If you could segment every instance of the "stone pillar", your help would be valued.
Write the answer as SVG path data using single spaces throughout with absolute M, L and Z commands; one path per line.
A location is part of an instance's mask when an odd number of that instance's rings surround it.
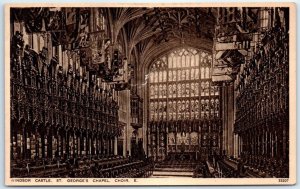
M 143 144 L 143 148 L 145 152 L 147 155 L 148 157 L 148 142 L 149 144 L 147 133 L 149 133 L 148 128 L 148 101 L 144 99 L 148 99 L 147 93 L 145 93 L 143 104 L 143 121 L 142 132 Z
M 223 128 L 222 132 L 223 144 L 222 150 L 225 151 L 226 155 L 228 153 L 227 150 L 227 133 L 226 135 L 227 131 L 227 116 L 226 114 L 227 110 L 227 106 L 226 101 L 227 103 L 226 92 L 226 88 L 225 84 L 224 84 L 221 89 L 222 105 L 222 122 Z
M 239 154 L 240 158 L 243 150 L 243 140 L 242 135 L 240 135 L 239 140 Z
M 236 135 L 234 134 L 233 138 L 234 136 L 233 140 L 234 138 L 234 143 L 233 150 L 234 148 L 233 152 L 233 156 L 236 157 Z
M 234 88 L 233 84 L 230 84 L 228 87 L 228 92 L 227 90 L 228 96 L 228 103 L 227 101 L 228 107 L 228 141 L 228 155 L 233 155 L 234 145 L 234 135 L 233 131 L 234 121 Z
M 231 156 L 229 155 L 234 155 L 234 135 L 233 131 L 234 119 L 234 86 L 231 84 L 227 85 L 225 83 L 222 87 L 221 93 L 222 103 L 222 117 L 223 131 L 222 135 L 223 141 L 223 145 L 222 149 L 226 151 L 226 155 Z
M 126 136 L 124 136 L 123 145 L 123 156 L 126 157 L 127 155 L 127 147 Z
M 107 153 L 108 154 L 110 154 L 110 138 L 108 136 L 106 145 Z
M 175 126 L 175 152 L 177 152 L 178 147 L 177 142 L 178 144 L 177 133 L 177 126 Z
M 169 142 L 168 138 L 169 134 L 168 130 L 168 126 L 166 124 L 166 146 L 165 150 L 166 148 L 165 152 L 165 156 L 169 155 L 168 154 L 168 144 L 169 146 L 168 142 Z
M 114 154 L 114 141 L 113 137 L 109 137 L 111 138 L 109 139 L 110 141 L 110 145 L 109 147 L 110 151 L 109 149 L 110 154 L 109 152 L 110 155 Z
M 239 136 L 237 133 L 236 138 L 236 157 L 239 157 Z
M 160 134 L 160 129 L 158 126 L 156 130 L 157 131 L 156 136 L 156 142 L 157 140 L 156 147 L 156 160 L 159 160 L 159 156 L 160 156 L 159 152 L 160 140 L 160 136 L 159 138 Z
M 118 139 L 116 135 L 114 138 L 114 153 L 113 151 L 114 155 L 118 155 L 118 146 L 117 145 Z
M 127 131 L 124 138 L 125 138 L 126 144 L 126 155 L 128 150 L 129 155 L 131 156 L 131 141 L 132 131 L 131 122 L 131 118 L 130 111 L 131 113 L 130 100 L 130 90 L 125 90 L 126 99 L 127 105 L 126 104 L 127 108 L 127 114 L 126 131 Z
M 237 135 L 237 150 L 238 154 L 237 154 L 239 158 L 240 156 L 240 137 L 241 136 Z
M 234 157 L 237 158 L 238 156 L 238 136 L 236 133 L 234 136 Z

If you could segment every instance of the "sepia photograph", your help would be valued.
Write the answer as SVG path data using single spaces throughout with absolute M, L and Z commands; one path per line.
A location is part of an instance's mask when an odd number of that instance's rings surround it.
M 7 185 L 194 185 L 296 184 L 296 20 L 296 9 L 293 3 L 276 3 L 186 4 L 70 4 L 10 4 L 5 7 L 5 123 L 5 180 Z

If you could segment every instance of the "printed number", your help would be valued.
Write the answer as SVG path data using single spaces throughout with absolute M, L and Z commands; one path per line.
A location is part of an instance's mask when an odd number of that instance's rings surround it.
M 283 178 L 285 179 L 279 179 L 279 182 L 288 182 L 288 178 Z

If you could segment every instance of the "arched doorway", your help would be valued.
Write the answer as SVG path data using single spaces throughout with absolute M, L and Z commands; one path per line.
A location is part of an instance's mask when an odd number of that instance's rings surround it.
M 192 48 L 181 48 L 172 51 L 157 59 L 149 68 L 148 99 L 148 155 L 158 161 L 168 158 L 194 159 L 205 158 L 211 154 L 218 154 L 220 150 L 221 125 L 220 116 L 220 91 L 219 87 L 213 85 L 211 77 L 212 55 L 208 52 Z

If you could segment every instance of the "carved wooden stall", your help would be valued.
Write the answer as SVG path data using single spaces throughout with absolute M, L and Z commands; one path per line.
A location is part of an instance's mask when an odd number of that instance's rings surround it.
M 216 32 L 214 60 L 215 77 L 221 77 L 220 80 L 225 80 L 234 81 L 235 95 L 235 102 L 234 147 L 235 145 L 234 157 L 238 157 L 252 169 L 261 172 L 265 175 L 280 177 L 288 177 L 289 141 L 289 69 L 289 8 L 236 8 L 219 8 L 217 29 Z
M 39 166 L 58 165 L 74 159 L 99 159 L 117 157 L 117 141 L 125 125 L 120 125 L 118 112 L 119 108 L 119 91 L 127 89 L 128 83 L 127 70 L 127 59 L 125 54 L 124 43 L 120 37 L 111 45 L 111 34 L 107 9 L 77 8 L 65 8 L 20 8 L 11 10 L 11 57 L 10 61 L 11 139 L 11 165 L 12 175 L 17 174 L 18 170 L 24 168 L 28 171 L 28 175 L 30 171 Z

